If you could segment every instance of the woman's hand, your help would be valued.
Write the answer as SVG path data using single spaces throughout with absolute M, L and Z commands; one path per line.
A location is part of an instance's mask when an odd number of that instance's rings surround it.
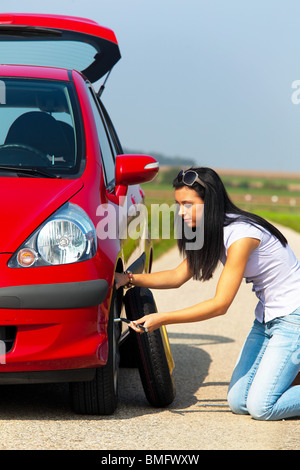
M 162 315 L 158 313 L 152 313 L 154 314 L 147 315 L 137 320 L 131 322 L 130 327 L 135 331 L 138 333 L 144 333 L 144 330 L 140 329 L 138 326 L 140 323 L 146 330 L 146 332 L 151 332 L 161 327 L 163 323 L 162 322 Z
M 127 285 L 129 281 L 128 274 L 124 273 L 117 273 L 116 271 L 115 276 L 115 284 L 116 290 L 123 286 Z

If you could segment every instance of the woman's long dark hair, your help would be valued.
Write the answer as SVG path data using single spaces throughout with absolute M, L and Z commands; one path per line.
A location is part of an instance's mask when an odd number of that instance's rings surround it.
M 219 262 L 224 250 L 223 227 L 237 220 L 246 222 L 265 229 L 276 237 L 281 242 L 283 246 L 286 246 L 287 240 L 279 230 L 263 218 L 251 213 L 242 210 L 233 204 L 227 193 L 223 183 L 218 175 L 214 170 L 204 167 L 194 168 L 193 166 L 192 170 L 196 171 L 200 178 L 205 184 L 206 188 L 195 182 L 191 188 L 196 191 L 199 196 L 204 202 L 204 243 L 202 248 L 198 250 L 187 250 L 186 246 L 188 242 L 183 233 L 177 240 L 179 251 L 186 256 L 189 266 L 193 273 L 193 278 L 200 280 L 207 280 L 211 278 Z M 186 185 L 176 177 L 173 182 L 173 188 L 178 189 Z M 227 217 L 231 214 L 237 217 Z

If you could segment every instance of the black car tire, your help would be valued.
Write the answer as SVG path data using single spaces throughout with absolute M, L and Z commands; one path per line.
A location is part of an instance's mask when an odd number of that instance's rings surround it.
M 70 383 L 71 401 L 73 410 L 78 414 L 97 415 L 109 415 L 114 413 L 118 403 L 118 381 L 119 359 L 118 345 L 120 330 L 119 324 L 114 324 L 114 319 L 118 316 L 116 310 L 116 304 L 117 298 L 113 293 L 107 330 L 109 345 L 108 360 L 105 366 L 97 368 L 95 376 L 93 380 L 84 382 L 78 382 Z
M 172 403 L 175 397 L 175 387 L 172 373 L 174 365 L 169 345 L 167 334 L 165 327 L 162 327 L 152 332 L 139 334 L 130 328 L 130 333 L 134 346 L 137 359 L 138 368 L 142 384 L 147 400 L 152 406 L 159 407 L 165 407 Z M 151 291 L 145 288 L 135 287 L 127 291 L 124 300 L 127 318 L 131 320 L 136 320 L 146 315 L 157 312 L 156 304 Z

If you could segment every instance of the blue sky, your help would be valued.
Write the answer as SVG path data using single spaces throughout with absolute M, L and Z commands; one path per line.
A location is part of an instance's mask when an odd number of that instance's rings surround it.
M 103 98 L 120 137 L 123 146 L 148 153 L 159 152 L 169 156 L 180 156 L 192 158 L 199 164 L 219 168 L 232 168 L 300 172 L 300 105 L 292 97 L 300 98 L 291 84 L 300 79 L 300 2 L 296 0 L 111 0 L 52 0 L 48 2 L 37 0 L 11 0 L 0 7 L 2 12 L 23 12 L 52 13 L 86 17 L 114 30 L 120 46 L 122 57 L 110 76 Z

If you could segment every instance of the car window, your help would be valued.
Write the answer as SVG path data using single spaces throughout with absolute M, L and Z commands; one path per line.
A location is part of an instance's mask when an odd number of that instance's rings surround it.
M 99 143 L 104 171 L 106 186 L 110 191 L 114 188 L 115 180 L 115 154 L 113 146 L 106 128 L 104 119 L 99 106 L 95 95 L 92 88 L 89 85 L 89 94 L 90 100 L 92 107 L 98 134 Z
M 73 69 L 81 71 L 88 67 L 94 61 L 94 57 L 97 52 L 95 48 L 91 45 L 83 42 L 73 41 L 48 41 L 44 39 L 40 41 L 9 41 L 1 42 L 0 55 L 0 63 L 13 65 L 17 64 L 28 65 L 44 66 L 68 69 L 73 70 Z
M 44 168 L 48 172 L 61 175 L 71 175 L 78 172 L 81 156 L 81 141 L 77 111 L 74 102 L 74 94 L 70 83 L 41 80 L 2 78 L 0 85 L 0 166 L 32 168 Z
M 111 120 L 109 115 L 101 100 L 99 98 L 98 102 L 100 106 L 103 117 L 105 121 L 107 130 L 110 138 L 111 144 L 111 145 L 114 150 L 115 155 L 123 154 L 123 150 L 117 134 Z

